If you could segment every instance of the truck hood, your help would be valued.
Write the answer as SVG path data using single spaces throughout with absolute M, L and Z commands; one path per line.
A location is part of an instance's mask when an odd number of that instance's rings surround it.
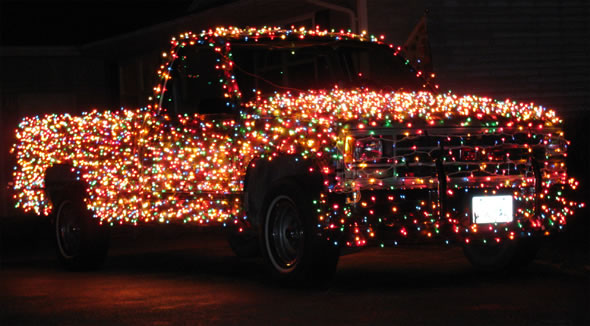
M 535 126 L 539 125 L 552 126 L 561 123 L 561 119 L 557 117 L 555 111 L 530 103 L 519 103 L 508 100 L 500 101 L 485 97 L 470 95 L 459 96 L 450 92 L 439 94 L 428 92 L 414 92 L 371 90 L 366 88 L 346 89 L 335 88 L 331 90 L 312 90 L 295 95 L 290 92 L 278 93 L 266 98 L 260 97 L 250 102 L 246 106 L 252 108 L 257 115 L 290 119 L 311 120 L 321 124 L 344 122 L 348 124 L 367 124 L 371 127 L 382 127 L 397 123 L 415 122 L 433 126 L 447 125 L 474 126 L 484 126 L 491 121 L 506 121 L 507 123 L 536 122 Z

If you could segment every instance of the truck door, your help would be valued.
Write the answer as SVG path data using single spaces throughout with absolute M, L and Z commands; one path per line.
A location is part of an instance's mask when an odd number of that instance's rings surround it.
M 224 94 L 224 84 L 223 71 L 219 68 L 222 61 L 221 55 L 212 47 L 197 45 L 178 49 L 176 58 L 171 66 L 171 79 L 167 80 L 162 104 L 161 125 L 148 150 L 152 167 L 144 172 L 151 188 L 151 204 L 155 211 L 153 219 L 192 221 L 203 223 L 215 221 L 222 222 L 239 213 L 239 193 L 241 189 L 240 177 L 235 165 L 239 162 L 238 151 L 234 139 L 238 125 L 238 114 L 232 110 L 232 104 Z

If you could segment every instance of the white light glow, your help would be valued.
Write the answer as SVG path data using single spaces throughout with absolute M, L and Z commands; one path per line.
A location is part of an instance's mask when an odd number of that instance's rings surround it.
M 478 224 L 500 223 L 511 222 L 513 221 L 513 201 L 512 196 L 508 195 L 502 196 L 474 196 L 472 199 L 472 215 L 473 223 Z

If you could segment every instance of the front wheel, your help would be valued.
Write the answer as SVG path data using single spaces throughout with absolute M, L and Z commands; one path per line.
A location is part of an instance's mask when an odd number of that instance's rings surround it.
M 273 185 L 267 193 L 263 211 L 263 216 L 261 228 L 261 247 L 266 261 L 273 276 L 281 281 L 288 282 L 320 283 L 330 280 L 335 272 L 339 256 L 339 249 L 322 237 L 317 227 L 317 219 L 312 206 L 313 192 L 303 191 L 300 186 L 293 182 L 286 181 Z
M 108 228 L 99 226 L 97 220 L 92 217 L 81 197 L 77 195 L 65 196 L 57 204 L 55 218 L 55 233 L 58 259 L 65 268 L 72 270 L 86 270 L 99 268 L 104 262 L 108 252 L 110 236 Z

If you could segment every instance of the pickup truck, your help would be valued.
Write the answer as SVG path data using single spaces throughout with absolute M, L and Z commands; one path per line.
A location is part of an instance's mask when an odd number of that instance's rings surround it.
M 159 80 L 146 108 L 105 111 L 92 110 L 79 116 L 51 114 L 24 118 L 18 127 L 12 151 L 18 160 L 14 170 L 15 205 L 28 212 L 49 216 L 54 220 L 58 259 L 68 268 L 80 269 L 100 266 L 108 252 L 109 226 L 180 223 L 227 226 L 231 246 L 238 255 L 262 254 L 272 275 L 285 282 L 309 282 L 332 278 L 341 252 L 369 246 L 390 246 L 429 242 L 463 246 L 466 256 L 478 269 L 497 270 L 523 266 L 534 258 L 537 240 L 563 229 L 575 209 L 584 205 L 570 199 L 578 181 L 568 177 L 565 164 L 568 144 L 560 127 L 561 121 L 554 111 L 532 104 L 493 100 L 486 97 L 439 92 L 430 77 L 415 69 L 396 46 L 385 43 L 382 37 L 339 31 L 269 28 L 218 28 L 175 36 L 158 72 Z

